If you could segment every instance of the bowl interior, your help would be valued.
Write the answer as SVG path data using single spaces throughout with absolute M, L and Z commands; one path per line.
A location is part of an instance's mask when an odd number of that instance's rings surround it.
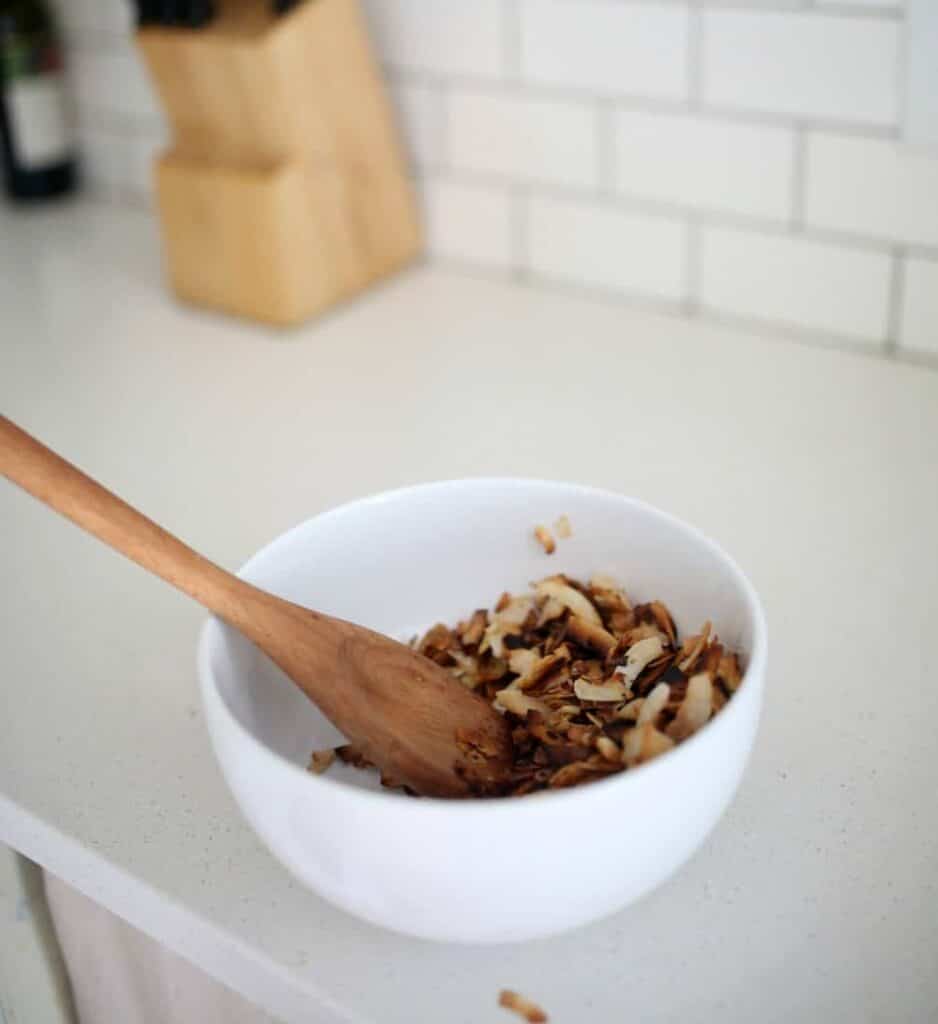
M 523 592 L 532 581 L 560 571 L 581 579 L 600 571 L 614 576 L 635 602 L 660 598 L 670 609 L 681 632 L 696 630 L 708 617 L 723 640 L 741 651 L 747 664 L 756 638 L 758 611 L 750 588 L 733 563 L 714 544 L 686 525 L 637 501 L 576 485 L 524 480 L 467 480 L 427 485 L 389 493 L 341 507 L 301 524 L 260 551 L 242 570 L 242 577 L 289 600 L 360 623 L 404 641 L 437 621 L 452 623 L 479 607 L 491 607 L 503 590 Z M 233 630 L 212 621 L 209 654 L 210 673 L 229 712 L 258 740 L 290 761 L 305 765 L 312 749 L 341 743 L 341 735 L 278 669 Z M 554 522 L 563 513 L 569 517 L 574 533 L 548 557 L 531 536 L 534 524 Z M 339 765 L 329 775 L 351 785 L 376 788 L 373 776 Z

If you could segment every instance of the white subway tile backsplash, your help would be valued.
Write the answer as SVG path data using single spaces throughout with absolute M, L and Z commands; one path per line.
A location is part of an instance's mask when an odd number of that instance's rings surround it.
M 785 12 L 725 10 L 708 10 L 703 13 L 702 61 L 705 102 L 713 106 L 825 120 L 832 119 L 875 125 L 894 125 L 897 119 L 900 33 L 898 23 L 880 18 L 832 16 L 814 12 Z
M 904 269 L 903 298 L 899 339 L 900 348 L 919 353 L 938 357 L 938 260 L 909 258 Z
M 811 132 L 808 138 L 805 217 L 807 225 L 877 238 L 938 247 L 938 153 L 928 153 L 896 142 Z
M 889 307 L 890 259 L 885 254 L 839 246 L 798 237 L 775 235 L 716 227 L 704 227 L 701 238 L 701 301 L 703 308 L 715 312 L 764 320 L 841 336 L 875 345 L 881 344 L 886 335 Z
M 79 105 L 90 111 L 130 118 L 161 120 L 161 114 L 142 62 L 133 49 L 126 50 L 79 50 L 74 53 L 71 63 L 71 75 Z
M 428 250 L 431 256 L 485 267 L 508 268 L 512 260 L 512 216 L 510 195 L 504 188 L 473 185 L 425 178 L 421 185 Z
M 705 311 L 794 327 L 883 348 L 891 326 L 900 352 L 938 354 L 938 156 L 897 144 L 905 0 L 450 0 L 363 0 L 380 60 L 392 72 L 388 87 L 423 202 L 429 256 L 498 272 L 521 269 L 543 283 L 570 283 L 677 304 L 692 298 Z M 86 178 L 96 196 L 147 200 L 152 190 L 152 161 L 169 140 L 145 72 L 131 41 L 131 5 L 123 0 L 52 0 L 68 39 Z M 910 247 L 899 266 L 890 248 Z
M 389 86 L 397 115 L 397 120 L 409 158 L 413 166 L 425 168 L 439 165 L 442 157 L 444 113 L 443 108 L 443 97 L 440 91 L 425 85 L 396 82 Z
M 447 156 L 449 164 L 456 169 L 509 176 L 526 181 L 546 182 L 564 186 L 587 187 L 595 185 L 598 177 L 597 112 L 588 105 L 573 101 L 526 97 L 513 93 L 493 93 L 453 90 L 448 97 Z
M 674 301 L 684 298 L 687 228 L 680 222 L 671 218 L 634 214 L 608 206 L 572 200 L 536 196 L 529 199 L 527 209 L 527 249 L 530 271 L 549 279 Z
M 366 8 L 377 47 L 385 62 L 398 69 L 442 74 L 499 77 L 503 74 L 504 45 L 501 0 L 474 0 L 470 3 L 459 0 L 368 0 Z
M 686 97 L 688 86 L 689 14 L 686 6 L 611 2 L 607 0 L 521 0 L 521 71 L 523 79 L 547 85 L 591 90 L 607 94 L 641 95 L 678 100 Z
M 794 137 L 791 129 L 728 121 L 691 115 L 619 111 L 615 120 L 617 188 L 623 193 L 649 199 L 778 220 L 788 219 L 791 212 L 794 163 Z

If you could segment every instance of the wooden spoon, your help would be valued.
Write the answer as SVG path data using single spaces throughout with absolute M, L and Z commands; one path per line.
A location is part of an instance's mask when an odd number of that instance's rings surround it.
M 456 797 L 491 790 L 509 771 L 511 742 L 508 725 L 485 700 L 465 689 L 442 668 L 403 645 L 363 627 L 301 607 L 256 588 L 210 562 L 30 436 L 5 417 L 0 417 L 0 473 L 111 547 L 184 592 L 244 634 L 281 667 L 334 724 L 381 769 L 423 795 Z

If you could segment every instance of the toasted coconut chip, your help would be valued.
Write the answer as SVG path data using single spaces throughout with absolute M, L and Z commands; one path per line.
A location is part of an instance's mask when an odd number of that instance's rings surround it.
M 554 598 L 548 598 L 541 606 L 536 623 L 536 628 L 539 629 L 548 623 L 559 618 L 565 613 L 566 609 L 562 603 Z
M 457 650 L 453 650 L 448 652 L 455 663 L 449 670 L 458 680 L 470 689 L 474 689 L 481 681 L 478 674 L 478 663 L 476 659 Z
M 633 607 L 614 579 L 598 576 L 587 586 L 560 573 L 532 585 L 532 592 L 518 597 L 503 592 L 493 613 L 479 608 L 453 629 L 438 623 L 414 646 L 507 716 L 513 747 L 513 766 L 507 780 L 470 786 L 471 795 L 520 795 L 539 790 L 584 784 L 651 759 L 692 734 L 723 707 L 741 681 L 739 657 L 718 641 L 709 624 L 681 644 L 667 606 L 657 600 Z M 490 756 L 470 737 L 461 737 L 457 729 L 458 767 L 474 777 Z M 316 752 L 309 767 L 314 771 L 326 769 L 334 756 L 360 767 L 375 767 L 360 749 L 348 744 L 334 752 Z M 385 774 L 381 784 L 411 792 L 400 781 Z
M 587 597 L 567 583 L 553 577 L 537 582 L 535 589 L 538 597 L 547 598 L 554 598 L 576 615 L 590 623 L 602 627 L 602 621 L 596 609 Z
M 607 628 L 623 641 L 635 627 L 635 619 L 633 610 L 626 611 L 615 611 L 607 612 L 605 616 Z
M 553 536 L 548 528 L 543 525 L 537 525 L 534 530 L 534 537 L 548 555 L 553 554 L 556 548 L 556 544 Z
M 333 764 L 336 758 L 336 750 L 331 748 L 322 750 L 313 751 L 308 766 L 307 770 L 314 774 L 322 774 Z
M 612 738 L 603 735 L 598 737 L 595 742 L 596 747 L 599 753 L 603 758 L 611 763 L 620 763 L 622 759 L 622 751 Z
M 505 623 L 497 616 L 488 624 L 479 648 L 479 654 L 490 652 L 497 658 L 502 658 L 506 657 L 505 639 L 507 635 L 517 634 L 520 630 L 520 626 Z
M 668 726 L 667 733 L 673 739 L 679 742 L 693 734 L 709 720 L 713 709 L 713 686 L 708 673 L 698 673 L 688 680 L 686 695 L 672 723 Z
M 664 653 L 664 646 L 661 636 L 657 634 L 639 640 L 629 648 L 625 665 L 617 667 L 615 673 L 623 675 L 631 682 L 635 682 L 646 667 Z
M 739 658 L 732 652 L 724 652 L 717 667 L 717 677 L 730 693 L 735 693 L 742 681 L 742 674 L 739 670 Z
M 454 638 L 450 629 L 442 623 L 437 623 L 425 634 L 419 645 L 419 651 L 424 654 L 445 651 L 454 644 Z
M 518 689 L 508 687 L 497 692 L 495 699 L 497 705 L 501 707 L 506 711 L 523 719 L 531 711 L 535 711 L 547 716 L 550 712 L 548 706 L 541 700 L 529 696 Z
M 574 676 L 579 677 L 584 677 L 591 682 L 598 683 L 605 681 L 607 675 L 602 662 L 597 659 L 578 659 L 572 663 L 571 670 Z
M 535 662 L 524 676 L 518 678 L 511 684 L 513 689 L 528 690 L 543 680 L 555 669 L 569 660 L 569 654 L 566 648 L 558 648 L 552 653 L 541 658 Z
M 659 683 L 648 695 L 645 699 L 638 716 L 636 723 L 640 726 L 648 722 L 654 724 L 656 719 L 666 706 L 670 696 L 670 686 L 666 683 Z
M 589 725 L 575 724 L 568 725 L 566 733 L 567 739 L 572 743 L 587 747 L 592 746 L 595 742 L 598 736 L 598 726 L 594 723 Z
M 488 612 L 484 609 L 477 609 L 460 632 L 460 640 L 464 647 L 469 647 L 478 646 L 481 641 L 488 623 Z
M 677 639 L 677 631 L 671 615 L 667 608 L 659 601 L 653 601 L 649 606 L 655 622 L 668 639 L 669 644 L 672 648 L 676 647 Z
M 537 648 L 518 648 L 511 651 L 508 656 L 508 664 L 510 670 L 520 676 L 526 675 L 531 669 L 541 658 L 541 654 Z
M 548 1021 L 547 1015 L 537 1004 L 513 991 L 508 989 L 500 991 L 498 1001 L 500 1006 L 515 1012 L 530 1024 L 543 1024 Z
M 707 645 L 711 628 L 711 624 L 708 620 L 703 626 L 700 633 L 686 638 L 678 655 L 677 666 L 682 673 L 689 674 Z
M 600 653 L 607 658 L 617 644 L 616 638 L 606 631 L 602 626 L 596 625 L 574 614 L 569 619 L 567 623 L 567 635 L 585 646 Z
M 631 647 L 646 639 L 656 639 L 660 640 L 663 647 L 667 642 L 667 638 L 654 623 L 644 622 L 632 628 L 625 632 L 622 638 L 626 647 Z
M 581 760 L 569 763 L 558 769 L 550 778 L 549 783 L 550 788 L 563 788 L 575 785 L 589 778 L 593 773 L 591 767 Z
M 583 678 L 579 678 L 574 681 L 574 693 L 579 700 L 590 703 L 620 702 L 625 698 L 626 690 L 621 680 L 614 679 L 602 684 L 594 684 Z
M 632 766 L 644 763 L 673 747 L 674 743 L 668 736 L 656 729 L 652 723 L 648 722 L 629 731 L 625 736 L 623 742 L 623 760 L 628 766 Z
M 617 581 L 610 575 L 603 573 L 595 573 L 590 577 L 588 586 L 592 590 L 605 591 L 617 593 L 624 597 Z
M 524 595 L 516 597 L 511 597 L 505 606 L 497 612 L 495 617 L 504 624 L 522 626 L 533 608 L 535 601 L 533 595 Z
M 571 523 L 567 515 L 563 514 L 553 524 L 556 536 L 561 539 L 569 539 L 573 532 Z
M 616 709 L 614 716 L 615 720 L 636 722 L 638 718 L 645 699 L 640 697 L 631 700 L 620 707 Z

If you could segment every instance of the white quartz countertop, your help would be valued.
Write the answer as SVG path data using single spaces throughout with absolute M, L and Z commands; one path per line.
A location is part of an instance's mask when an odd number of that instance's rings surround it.
M 339 912 L 293 882 L 242 822 L 215 766 L 198 706 L 193 656 L 201 609 L 4 483 L 0 487 L 0 838 L 290 1024 L 485 1024 L 512 1019 L 495 1002 L 499 988 L 512 987 L 542 1003 L 554 1022 L 921 1022 L 938 1018 L 938 682 L 933 657 L 938 609 L 938 372 L 438 270 L 417 269 L 307 329 L 283 334 L 180 308 L 163 291 L 154 225 L 146 215 L 79 204 L 36 214 L 0 212 L 0 409 L 211 557 L 232 568 L 286 527 L 352 497 L 416 481 L 480 474 L 508 474 L 578 480 L 639 496 L 699 525 L 735 555 L 764 597 L 770 628 L 770 665 L 763 727 L 737 799 L 704 848 L 677 877 L 636 906 L 598 924 L 556 939 L 496 948 L 433 945 L 377 930 Z M 584 834 L 582 863 L 569 866 L 589 884 L 590 841 Z M 607 821 L 596 828 L 641 828 L 642 821 Z

